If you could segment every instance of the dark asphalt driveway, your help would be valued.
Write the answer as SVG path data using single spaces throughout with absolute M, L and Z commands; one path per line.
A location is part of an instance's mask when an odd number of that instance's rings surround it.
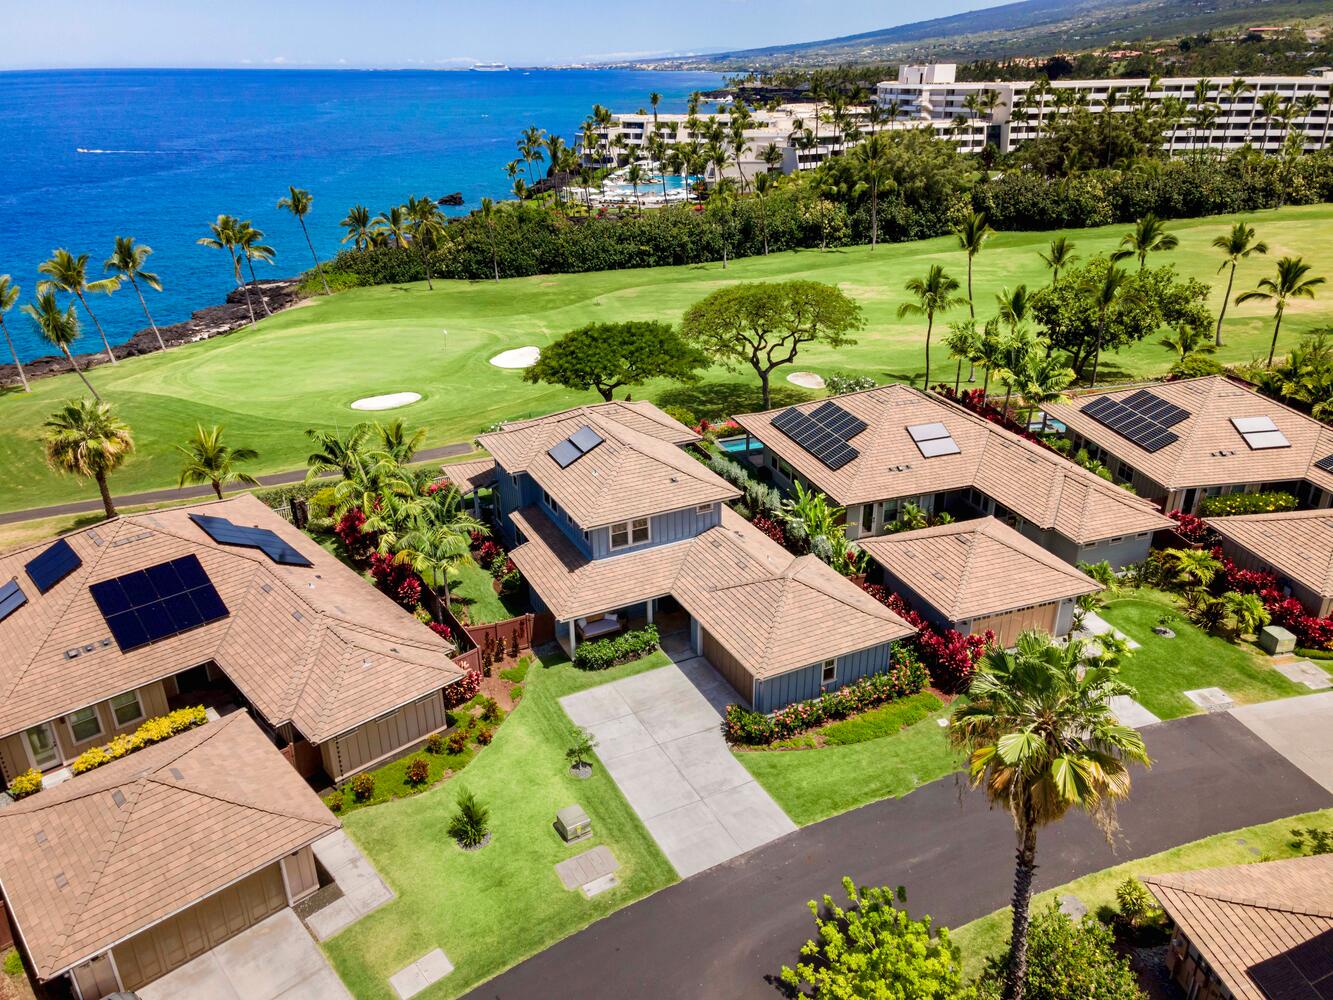
M 905 885 L 912 909 L 953 927 L 990 912 L 1008 902 L 1015 846 L 1008 815 L 989 811 L 982 795 L 960 790 L 954 778 L 945 778 L 902 798 L 878 802 L 798 831 L 753 852 L 677 884 L 608 917 L 510 970 L 469 994 L 475 998 L 767 998 L 778 995 L 764 978 L 792 961 L 814 926 L 805 902 L 828 892 L 838 897 L 843 874 L 862 884 Z M 1120 809 L 1121 834 L 1114 853 L 1088 818 L 1076 814 L 1040 835 L 1037 888 L 1042 890 L 1130 858 L 1147 855 L 1219 832 L 1333 805 L 1333 796 L 1228 715 L 1204 715 L 1152 727 L 1145 733 L 1155 767 L 1136 774 L 1132 799 Z

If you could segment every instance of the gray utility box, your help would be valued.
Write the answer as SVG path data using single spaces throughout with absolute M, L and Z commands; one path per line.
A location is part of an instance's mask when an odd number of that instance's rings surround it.
M 556 827 L 565 842 L 570 843 L 592 835 L 592 826 L 590 818 L 581 806 L 575 804 L 563 808 L 558 811 L 556 819 Z
M 1294 634 L 1282 627 L 1270 625 L 1263 628 L 1259 637 L 1259 643 L 1262 648 L 1271 655 L 1278 655 L 1291 652 L 1295 649 L 1296 638 Z

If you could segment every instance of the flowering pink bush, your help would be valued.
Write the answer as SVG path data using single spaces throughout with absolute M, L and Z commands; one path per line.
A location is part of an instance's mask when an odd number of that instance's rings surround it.
M 1203 544 L 1211 542 L 1215 539 L 1215 534 L 1203 519 L 1196 515 L 1177 510 L 1167 515 L 1176 522 L 1176 532 L 1185 540 L 1193 544 Z
M 880 584 L 862 584 L 863 589 L 917 630 L 917 634 L 911 642 L 929 674 L 932 683 L 943 692 L 958 693 L 966 690 L 978 663 L 995 640 L 994 633 L 989 630 L 982 634 L 964 635 L 951 628 L 939 629 L 910 607 L 900 595 L 891 592 Z
M 370 554 L 369 563 L 369 571 L 377 586 L 396 601 L 408 609 L 414 609 L 420 602 L 423 589 L 422 581 L 407 563 L 395 563 L 393 557 L 375 552 Z
M 357 563 L 364 564 L 378 544 L 378 536 L 375 532 L 366 533 L 361 529 L 367 519 L 363 512 L 358 508 L 353 508 L 341 517 L 334 530 L 350 557 Z
M 773 541 L 785 547 L 787 546 L 786 534 L 783 525 L 778 521 L 763 514 L 756 514 L 751 522 L 755 527 Z
M 444 699 L 446 708 L 455 708 L 471 700 L 477 694 L 480 689 L 483 677 L 481 671 L 473 669 L 466 672 L 463 678 L 457 682 L 444 689 Z
M 447 640 L 452 640 L 452 631 L 449 626 L 439 622 L 432 621 L 427 624 L 429 628 L 438 635 Z
M 502 546 L 491 540 L 485 540 L 480 545 L 475 555 L 476 560 L 480 565 L 488 567 L 492 565 L 496 558 L 506 554 Z
M 1220 546 L 1213 549 L 1213 554 L 1223 563 L 1223 571 L 1217 576 L 1222 590 L 1258 595 L 1269 613 L 1273 624 L 1287 629 L 1297 636 L 1298 646 L 1323 650 L 1333 649 L 1333 619 L 1310 616 L 1300 601 L 1283 593 L 1277 575 L 1268 571 L 1243 569 L 1223 554 Z

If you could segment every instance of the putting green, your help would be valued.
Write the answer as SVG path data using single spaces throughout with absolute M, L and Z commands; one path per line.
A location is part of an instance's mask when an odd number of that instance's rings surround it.
M 497 420 L 540 413 L 597 398 L 593 394 L 525 384 L 520 371 L 499 369 L 488 360 L 522 345 L 545 345 L 558 335 L 587 322 L 654 318 L 675 320 L 698 298 L 733 281 L 803 278 L 837 283 L 864 306 L 868 323 L 855 347 L 801 352 L 792 370 L 869 374 L 881 381 L 918 379 L 923 369 L 924 325 L 896 317 L 904 283 L 938 261 L 964 281 L 966 264 L 952 237 L 927 241 L 830 251 L 806 250 L 719 264 L 491 281 L 382 286 L 349 291 L 267 319 L 251 330 L 92 370 L 90 379 L 134 429 L 138 450 L 111 482 L 117 495 L 175 484 L 181 459 L 174 446 L 185 440 L 196 423 L 224 425 L 231 443 L 257 449 L 254 474 L 301 467 L 308 451 L 307 427 L 344 428 L 374 415 L 350 409 L 355 400 L 412 389 L 424 398 L 394 415 L 428 429 L 431 446 L 466 439 Z M 73 374 L 38 380 L 30 395 L 16 389 L 0 395 L 0 512 L 96 497 L 93 485 L 46 470 L 40 444 L 42 422 L 61 400 L 82 393 Z M 1271 248 L 1269 257 L 1245 261 L 1237 274 L 1237 290 L 1249 288 L 1284 254 L 1303 255 L 1317 273 L 1333 278 L 1333 204 L 1254 213 L 1247 217 Z M 1050 280 L 1037 254 L 1056 233 L 999 233 L 976 259 L 974 280 L 980 316 L 993 314 L 993 295 L 1002 287 Z M 633 394 L 664 404 L 679 403 L 702 415 L 758 405 L 754 375 L 713 369 L 699 386 L 648 385 Z M 1181 248 L 1152 258 L 1213 284 L 1215 309 L 1226 286 L 1211 241 L 1234 221 L 1234 216 L 1169 222 Z M 1242 361 L 1266 352 L 1272 319 L 1268 306 L 1260 303 L 1230 308 L 1220 361 Z M 1314 327 L 1333 323 L 1332 284 L 1314 301 L 1295 302 L 1287 313 L 1280 350 Z M 1106 361 L 1108 373 L 1162 373 L 1173 356 L 1152 339 Z M 1083 257 L 1115 247 L 1128 225 L 1068 232 Z M 810 396 L 779 373 L 773 388 L 778 402 Z M 933 371 L 943 378 L 950 365 L 936 336 Z

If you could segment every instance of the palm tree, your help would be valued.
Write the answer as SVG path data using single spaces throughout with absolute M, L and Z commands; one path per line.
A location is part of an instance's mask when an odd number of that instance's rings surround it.
M 138 281 L 142 281 L 155 291 L 162 291 L 162 285 L 158 274 L 144 270 L 145 261 L 153 252 L 152 248 L 144 245 L 136 245 L 134 237 L 116 237 L 114 253 L 105 261 L 104 269 L 109 272 L 114 272 L 118 279 L 129 281 L 139 298 L 143 309 L 161 350 L 165 350 L 165 345 L 146 303 Z
M 654 122 L 654 129 L 658 124 L 658 107 L 663 96 L 658 92 L 654 91 L 649 94 L 649 100 L 652 111 Z
M 321 263 L 316 253 L 306 225 L 305 218 L 312 206 L 313 198 L 307 190 L 294 187 L 289 185 L 289 196 L 278 200 L 276 208 L 289 210 L 300 224 L 322 283 L 325 295 L 330 295 L 331 291 L 324 274 Z
M 405 423 L 400 417 L 386 424 L 374 423 L 371 428 L 371 433 L 377 440 L 378 447 L 376 450 L 385 454 L 401 467 L 409 464 L 427 437 L 426 428 L 419 428 L 413 431 L 407 430 Z
M 721 177 L 709 195 L 707 210 L 711 218 L 717 223 L 721 236 L 721 243 L 723 254 L 722 265 L 725 270 L 728 266 L 729 252 L 729 227 L 736 200 L 734 183 L 731 178 Z
M 968 698 L 956 701 L 950 724 L 950 742 L 968 752 L 971 786 L 983 788 L 991 803 L 1011 813 L 1018 842 L 1013 893 L 1011 942 L 1003 994 L 1005 1000 L 1022 1000 L 1026 985 L 1029 912 L 1039 829 L 1060 820 L 1073 808 L 1089 813 L 1109 838 L 1115 827 L 1115 803 L 1127 797 L 1131 788 L 1129 763 L 1151 764 L 1141 734 L 1115 720 L 1108 703 L 1113 696 L 1132 696 L 1134 691 L 1118 679 L 1113 655 L 1093 656 L 1084 641 L 1076 638 L 1061 646 L 1041 632 L 1023 632 L 1014 651 L 991 648 L 972 682 Z
M 110 278 L 91 282 L 87 281 L 88 254 L 82 254 L 76 257 L 63 247 L 53 251 L 52 257 L 38 265 L 38 272 L 51 276 L 49 281 L 39 281 L 37 288 L 39 295 L 45 288 L 52 287 L 76 296 L 93 322 L 102 340 L 108 357 L 113 364 L 118 363 L 98 320 L 88 304 L 85 292 L 96 292 L 110 294 L 120 286 L 117 278 Z
M 880 188 L 889 180 L 889 166 L 888 162 L 889 142 L 885 136 L 873 132 L 866 140 L 854 148 L 851 157 L 855 169 L 862 183 L 869 187 L 871 195 L 871 251 L 877 246 L 878 232 L 878 200 Z
M 637 161 L 630 164 L 626 172 L 626 180 L 632 188 L 638 214 L 642 215 L 642 207 L 639 192 L 640 185 L 644 183 L 646 174 L 642 165 Z
M 1238 263 L 1252 254 L 1267 255 L 1268 247 L 1264 241 L 1254 241 L 1255 229 L 1242 222 L 1236 222 L 1228 234 L 1216 237 L 1212 242 L 1212 246 L 1223 251 L 1224 259 L 1218 270 L 1219 272 L 1230 265 L 1228 285 L 1217 321 L 1215 340 L 1216 346 L 1222 346 L 1222 326 L 1227 307 L 1232 295 L 1234 279 Z
M 480 216 L 487 229 L 488 233 L 493 265 L 494 280 L 498 282 L 500 278 L 498 266 L 498 252 L 495 229 L 496 207 L 490 198 L 483 197 L 480 206 Z
M 374 229 L 385 236 L 395 247 L 403 247 L 407 242 L 407 232 L 409 221 L 402 206 L 392 206 L 388 211 L 379 213 L 374 219 L 372 224 Z
M 1259 281 L 1256 289 L 1239 294 L 1234 300 L 1237 305 L 1250 301 L 1269 301 L 1274 303 L 1275 323 L 1267 364 L 1268 369 L 1272 367 L 1277 341 L 1284 312 L 1289 301 L 1296 298 L 1314 299 L 1315 288 L 1325 282 L 1324 277 L 1306 277 L 1311 268 L 1302 258 L 1282 257 L 1277 263 L 1276 279 L 1264 278 Z
M 1220 560 L 1208 550 L 1172 548 L 1162 553 L 1173 570 L 1175 582 L 1188 589 L 1201 590 L 1208 587 L 1224 567 Z
M 365 250 L 371 241 L 372 229 L 372 223 L 369 210 L 365 205 L 358 204 L 351 207 L 347 215 L 339 224 L 347 231 L 339 243 L 344 243 L 352 242 L 356 250 L 361 251 Z
M 955 306 L 962 304 L 963 300 L 955 294 L 960 288 L 959 282 L 947 274 L 941 264 L 932 264 L 925 278 L 912 278 L 906 284 L 904 288 L 916 298 L 917 302 L 907 302 L 900 305 L 897 314 L 899 318 L 924 315 L 927 319 L 927 327 L 925 347 L 925 370 L 922 388 L 929 389 L 930 359 L 930 346 L 934 319 L 937 313 L 943 314 Z
M 754 190 L 760 213 L 761 229 L 763 245 L 763 252 L 766 257 L 769 253 L 769 244 L 766 214 L 766 197 L 776 185 L 776 180 L 771 173 L 766 172 L 757 174 L 754 179 Z
M 1190 326 L 1183 326 L 1159 338 L 1158 344 L 1174 352 L 1181 361 L 1192 355 L 1199 354 L 1213 354 L 1217 347 L 1201 328 Z
M 238 482 L 254 486 L 260 485 L 257 479 L 236 467 L 236 463 L 256 460 L 259 454 L 250 448 L 233 448 L 222 442 L 223 427 L 216 425 L 207 429 L 198 424 L 195 433 L 186 444 L 175 446 L 186 458 L 179 477 L 179 486 L 206 483 L 211 485 L 218 499 L 223 499 L 222 485 L 227 482 Z
M 272 263 L 277 255 L 274 248 L 261 242 L 264 236 L 263 232 L 252 225 L 250 220 L 245 220 L 239 223 L 236 240 L 237 249 L 246 262 L 251 276 L 251 284 L 256 288 L 266 315 L 272 315 L 263 289 L 256 277 L 253 266 L 253 260 L 258 259 L 267 263 Z
M 427 597 L 438 601 L 437 592 L 443 592 L 445 607 L 450 605 L 449 572 L 469 558 L 472 536 L 476 533 L 486 534 L 487 528 L 463 508 L 458 491 L 451 487 L 445 491 L 435 492 L 433 503 L 419 506 L 420 513 L 397 539 L 394 561 L 408 563 L 428 587 Z M 431 608 L 432 613 L 439 618 L 438 608 Z
M 1255 635 L 1271 622 L 1271 614 L 1258 594 L 1230 591 L 1222 596 L 1223 603 L 1233 619 L 1237 633 Z
M 1061 361 L 1033 350 L 1028 356 L 1027 362 L 1020 376 L 1020 391 L 1029 408 L 1024 427 L 1030 427 L 1033 412 L 1036 407 L 1052 403 L 1067 403 L 1066 391 L 1076 378 L 1076 373 Z M 1044 433 L 1046 429 L 1047 415 L 1044 409 L 1040 432 Z
M 1001 350 L 998 377 L 1007 389 L 1000 412 L 1008 419 L 1011 398 L 1015 389 L 1021 389 L 1027 369 L 1031 366 L 1033 359 L 1039 356 L 1038 347 L 1035 337 L 1026 329 L 1020 330 L 1015 326 L 1005 339 Z
M 116 517 L 116 511 L 106 478 L 119 467 L 135 448 L 130 428 L 114 414 L 110 404 L 87 398 L 67 401 L 45 421 L 44 445 L 47 463 L 54 470 L 91 478 L 97 483 L 107 518 Z
M 967 297 L 970 318 L 975 319 L 975 312 L 973 294 L 973 260 L 982 249 L 985 242 L 995 231 L 988 225 L 985 213 L 973 212 L 968 215 L 955 230 L 960 248 L 967 254 Z
M 210 226 L 211 236 L 199 238 L 196 242 L 200 245 L 226 251 L 232 263 L 234 278 L 238 289 L 242 289 L 249 313 L 251 326 L 255 324 L 256 320 L 248 286 L 242 281 L 241 257 L 238 251 L 238 246 L 241 230 L 241 223 L 232 216 L 221 214 Z
M 1091 385 L 1095 386 L 1096 382 L 1101 351 L 1111 309 L 1120 301 L 1126 292 L 1131 276 L 1123 269 L 1110 263 L 1100 281 L 1094 280 L 1087 289 L 1091 303 L 1098 314 L 1098 326 L 1094 352 Z
M 999 319 L 1009 327 L 1011 335 L 1016 335 L 1019 327 L 1026 321 L 1029 315 L 1031 298 L 1025 284 L 1021 284 L 1011 291 L 1007 286 L 995 295 Z
M 1228 124 L 1230 124 L 1230 116 L 1234 115 L 1235 104 L 1240 97 L 1253 90 L 1253 85 L 1240 78 L 1233 78 L 1223 90 L 1227 100 Z M 1253 115 L 1249 126 L 1252 127 Z
M 410 221 L 411 240 L 420 253 L 428 284 L 428 289 L 434 290 L 430 262 L 430 255 L 444 235 L 444 224 L 439 212 L 438 204 L 430 197 L 410 197 L 406 206 L 406 213 Z
M 1178 245 L 1180 240 L 1173 234 L 1167 233 L 1163 221 L 1150 212 L 1136 223 L 1134 230 L 1122 237 L 1120 248 L 1111 255 L 1113 262 L 1132 257 L 1138 257 L 1141 271 L 1145 266 L 1148 253 L 1174 250 Z
M 1060 236 L 1050 242 L 1047 253 L 1041 253 L 1040 257 L 1052 272 L 1052 287 L 1058 282 L 1060 271 L 1064 268 L 1071 266 L 1077 259 L 1078 255 L 1074 253 L 1075 244 L 1067 236 Z
M 951 357 L 957 360 L 957 364 L 954 391 L 956 397 L 960 391 L 961 379 L 961 366 L 964 361 L 974 364 L 980 352 L 980 337 L 974 321 L 969 320 L 950 324 L 950 331 L 945 340 L 945 344 Z
M 4 314 L 10 311 L 17 302 L 20 292 L 20 287 L 13 282 L 9 274 L 0 275 L 0 331 L 4 336 L 25 392 L 31 391 L 23 366 L 18 356 L 4 319 Z
M 359 423 L 351 428 L 345 435 L 313 428 L 307 429 L 306 435 L 314 441 L 316 450 L 307 457 L 308 470 L 306 476 L 307 482 L 327 473 L 336 473 L 347 479 L 354 478 L 365 465 L 365 444 L 371 433 L 371 426 L 367 423 Z
M 100 401 L 99 395 L 75 361 L 69 348 L 80 336 L 78 316 L 72 302 L 63 309 L 56 300 L 54 288 L 48 288 L 39 291 L 36 302 L 23 305 L 22 311 L 30 317 L 41 336 L 63 353 L 72 368 L 79 376 L 94 398 Z

